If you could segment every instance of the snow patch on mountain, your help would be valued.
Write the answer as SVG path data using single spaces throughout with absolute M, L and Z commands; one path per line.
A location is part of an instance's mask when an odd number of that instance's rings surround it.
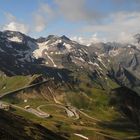
M 107 66 L 104 64 L 102 59 L 101 58 L 101 57 L 96 58 L 98 59 L 103 66 L 107 69 Z
M 33 56 L 37 59 L 42 57 L 42 54 L 43 50 L 48 50 L 48 45 L 47 45 L 49 41 L 45 41 L 47 42 L 37 43 L 38 47 L 39 48 L 34 51 L 33 52 Z
M 45 55 L 47 55 L 47 57 L 51 62 L 53 65 L 53 67 L 57 67 L 57 66 L 52 58 L 48 55 L 47 51 L 46 50 Z
M 65 46 L 68 51 L 70 51 L 72 48 L 70 44 L 64 43 L 63 45 Z
M 19 37 L 15 36 L 11 37 L 10 37 L 7 39 L 13 42 L 16 42 L 21 43 L 22 41 Z
M 62 79 L 63 79 L 61 74 L 58 72 L 57 71 L 58 76 Z
M 109 53 L 110 56 L 115 56 L 119 55 L 119 51 L 117 50 L 113 50 L 109 51 Z
M 99 68 L 97 69 L 100 69 L 102 72 L 102 68 L 99 66 L 100 65 L 95 62 L 94 63 L 90 61 L 87 63 L 94 66 Z
M 75 57 L 76 59 L 80 61 L 85 62 L 85 60 L 81 57 Z
M 63 40 L 59 39 L 54 42 L 50 44 L 50 46 L 54 46 L 58 44 L 58 43 L 62 43 L 62 41 Z

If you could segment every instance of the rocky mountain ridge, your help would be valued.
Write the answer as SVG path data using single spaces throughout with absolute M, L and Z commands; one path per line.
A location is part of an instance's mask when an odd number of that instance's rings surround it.
M 54 71 L 51 69 L 60 69 L 58 70 L 66 69 L 72 71 L 74 67 L 74 69 L 79 69 L 88 70 L 92 72 L 94 76 L 101 80 L 105 83 L 108 78 L 110 78 L 117 82 L 118 84 L 126 86 L 133 89 L 139 93 L 140 93 L 140 59 L 139 38 L 139 34 L 135 35 L 136 40 L 137 40 L 135 44 L 131 44 L 115 43 L 117 42 L 111 43 L 112 42 L 106 43 L 99 43 L 93 44 L 89 46 L 82 45 L 77 42 L 71 40 L 65 36 L 58 37 L 58 36 L 51 35 L 45 38 L 43 37 L 36 39 L 34 39 L 19 32 L 7 31 L 3 31 L 5 32 L 0 32 L 0 56 L 1 54 L 0 61 L 1 61 L 0 66 L 1 67 L 0 71 L 6 74 L 11 75 L 24 75 L 38 73 L 45 73 L 48 71 Z M 59 78 L 61 74 L 57 75 Z

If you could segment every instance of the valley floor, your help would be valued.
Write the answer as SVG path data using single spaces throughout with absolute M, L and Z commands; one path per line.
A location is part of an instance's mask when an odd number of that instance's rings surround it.
M 45 113 L 50 115 L 50 118 L 49 116 L 45 117 L 40 116 L 37 114 L 33 112 L 23 108 L 23 104 L 18 105 L 14 105 L 10 104 L 12 108 L 11 111 L 12 112 L 19 115 L 24 116 L 24 117 L 40 124 L 67 137 L 69 137 L 70 140 L 85 139 L 93 140 L 94 137 L 100 137 L 114 139 L 118 140 L 125 139 L 131 139 L 140 138 L 140 131 L 136 131 L 136 127 L 123 117 L 119 120 L 115 122 L 104 121 L 88 114 L 84 111 L 80 110 L 76 108 L 76 111 L 79 117 L 78 119 L 76 114 L 74 117 L 67 114 L 66 106 L 48 102 L 48 103 L 42 105 L 36 106 L 35 107 L 32 103 L 31 105 L 34 110 L 39 110 L 39 112 L 45 112 Z M 6 102 L 0 102 L 0 104 L 4 104 Z M 83 138 L 79 136 L 83 136 L 85 138 Z M 74 134 L 79 134 L 77 135 Z
M 34 87 L 31 89 L 24 90 L 17 93 L 12 93 L 2 97 L 0 101 L 0 106 L 5 109 L 9 109 L 9 111 L 17 115 L 23 116 L 25 118 L 41 125 L 66 138 L 70 140 L 80 140 L 84 139 L 93 140 L 109 140 L 107 139 L 116 140 L 127 140 L 140 139 L 140 129 L 134 124 L 125 116 L 118 111 L 117 111 L 115 107 L 108 105 L 108 94 L 103 90 L 94 88 L 90 88 L 84 87 L 85 91 L 80 92 L 68 91 L 61 89 L 54 91 L 48 88 L 49 84 L 45 85 L 36 85 L 39 87 Z M 62 99 L 69 100 L 70 104 L 66 104 Z M 24 84 L 25 87 L 27 82 L 28 81 L 24 80 L 26 82 L 22 82 L 21 88 Z M 12 90 L 17 89 L 17 88 L 12 86 Z M 7 91 L 9 90 L 8 88 L 6 92 L 11 93 Z M 57 89 L 54 86 L 53 89 Z

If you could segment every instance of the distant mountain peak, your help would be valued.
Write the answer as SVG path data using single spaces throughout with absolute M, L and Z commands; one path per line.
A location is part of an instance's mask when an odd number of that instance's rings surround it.
M 16 42 L 21 42 L 19 43 L 23 42 L 24 43 L 28 42 L 28 40 L 30 40 L 34 41 L 36 39 L 31 38 L 31 37 L 20 32 L 16 31 L 15 31 L 6 30 L 2 32 L 2 35 L 8 39 L 9 41 Z
M 61 39 L 67 40 L 70 41 L 70 40 L 67 36 L 63 35 L 62 37 L 61 35 Z
M 58 36 L 54 35 L 49 35 L 47 38 L 47 40 L 55 38 L 60 38 Z

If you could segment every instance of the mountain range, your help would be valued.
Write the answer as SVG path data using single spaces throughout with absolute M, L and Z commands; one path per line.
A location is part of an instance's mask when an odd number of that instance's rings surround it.
M 97 139 L 101 140 L 116 139 L 139 139 L 140 129 L 139 131 L 140 120 L 139 116 L 140 86 L 140 34 L 134 35 L 134 40 L 132 43 L 110 42 L 91 43 L 90 45 L 86 46 L 70 39 L 64 35 L 60 37 L 55 35 L 50 35 L 47 37 L 33 38 L 20 32 L 12 31 L 4 31 L 0 33 L 0 107 L 3 103 L 9 104 L 12 109 L 7 112 L 0 111 L 3 117 L 0 117 L 0 124 L 4 120 L 13 121 L 17 121 L 17 124 L 13 125 L 13 135 L 7 131 L 7 126 L 6 121 L 1 125 L 5 126 L 2 130 L 4 134 L 9 134 L 14 138 L 19 138 L 19 136 L 15 137 L 16 132 L 19 133 L 23 125 L 26 130 L 23 134 L 23 139 L 27 139 L 29 137 L 36 140 L 44 140 L 46 138 L 54 140 L 58 139 L 81 140 L 81 137 L 90 140 Z M 30 136 L 38 131 L 38 138 Z M 42 118 L 42 114 L 47 114 L 43 112 L 47 112 L 49 117 Z M 45 135 L 48 131 L 49 136 Z M 16 117 L 20 115 L 21 117 Z
M 140 93 L 140 43 L 139 45 L 140 35 L 138 34 L 134 36 L 136 41 L 131 43 L 119 43 L 115 42 L 101 43 L 92 44 L 88 46 L 82 45 L 77 42 L 71 40 L 65 36 L 61 36 L 61 37 L 53 35 L 49 35 L 48 37 L 41 37 L 37 39 L 32 38 L 26 35 L 19 32 L 9 31 L 0 32 L 0 62 L 1 60 L 0 67 L 0 72 L 10 76 L 15 75 L 25 75 L 38 73 L 42 74 L 45 73 L 51 76 L 54 76 L 53 71 L 59 71 L 66 70 L 71 71 L 78 69 L 91 71 L 93 78 L 98 78 L 102 87 L 105 88 L 107 83 L 108 79 L 109 78 L 116 82 L 120 85 L 126 86 L 132 89 L 138 93 Z M 54 75 L 59 78 L 63 79 L 63 72 L 58 72 Z M 69 77 L 66 73 L 65 76 Z

